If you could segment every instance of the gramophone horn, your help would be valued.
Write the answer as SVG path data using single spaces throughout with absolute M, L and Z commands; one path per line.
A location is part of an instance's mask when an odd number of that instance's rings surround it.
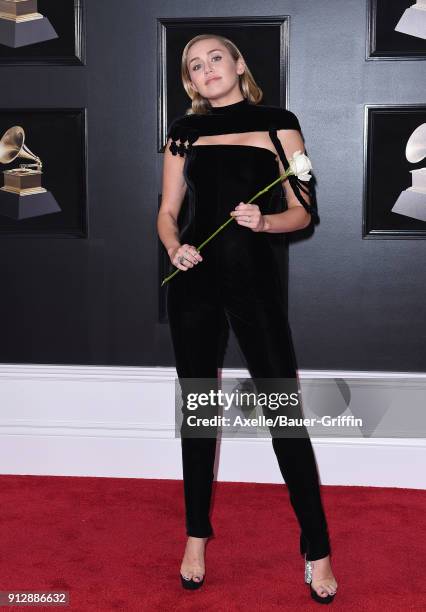
M 0 141 L 0 163 L 6 164 L 10 163 L 18 157 L 21 157 L 27 159 L 31 159 L 41 166 L 41 162 L 40 158 L 30 151 L 24 143 L 25 137 L 25 132 L 21 126 L 14 126 L 6 131 Z
M 409 162 L 414 163 L 419 162 L 425 158 L 426 154 L 426 122 L 417 127 L 411 135 L 407 143 L 406 148 L 406 157 Z

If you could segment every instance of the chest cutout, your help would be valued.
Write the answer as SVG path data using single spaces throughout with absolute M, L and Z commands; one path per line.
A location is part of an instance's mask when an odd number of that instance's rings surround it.
M 203 146 L 212 145 L 233 145 L 257 147 L 266 149 L 272 152 L 275 156 L 276 161 L 279 161 L 279 159 L 268 132 L 247 132 L 243 133 L 224 134 L 209 136 L 200 136 L 193 145 L 194 148 L 199 145 Z

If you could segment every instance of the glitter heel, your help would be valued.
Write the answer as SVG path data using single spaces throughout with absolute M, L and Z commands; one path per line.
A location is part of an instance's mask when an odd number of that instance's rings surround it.
M 334 600 L 335 594 L 329 594 L 325 597 L 321 597 L 315 590 L 312 586 L 312 561 L 307 560 L 305 555 L 305 573 L 304 577 L 305 583 L 309 584 L 310 588 L 311 597 L 317 602 L 327 604 L 331 603 Z

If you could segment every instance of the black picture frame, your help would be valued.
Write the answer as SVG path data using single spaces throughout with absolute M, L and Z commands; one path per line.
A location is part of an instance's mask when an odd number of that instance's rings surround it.
M 76 238 L 85 239 L 89 238 L 87 179 L 87 110 L 84 106 L 78 108 L 14 108 L 0 109 L 0 139 L 9 128 L 17 125 L 23 127 L 25 132 L 25 144 L 32 153 L 40 157 L 43 163 L 42 186 L 52 194 L 60 208 L 58 212 L 28 218 L 16 219 L 0 214 L 0 239 L 9 237 L 18 238 Z M 0 183 L 4 185 L 3 171 L 31 161 L 24 158 L 17 158 L 9 164 L 0 164 Z
M 418 127 L 426 122 L 426 104 L 414 105 L 377 105 L 369 104 L 364 107 L 364 172 L 362 239 L 412 239 L 426 238 L 426 221 L 413 218 L 391 210 L 396 203 L 403 201 L 399 198 L 412 184 L 412 176 L 409 172 L 425 167 L 425 159 L 413 164 L 406 158 L 406 146 L 409 138 Z M 425 211 L 426 209 L 426 193 L 425 195 Z
M 157 53 L 158 61 L 157 80 L 158 90 L 157 147 L 158 153 L 162 153 L 166 144 L 168 124 L 177 116 L 183 115 L 190 105 L 190 101 L 182 86 L 180 63 L 184 46 L 195 36 L 202 33 L 220 34 L 231 39 L 241 50 L 255 78 L 265 95 L 260 103 L 287 108 L 289 97 L 289 40 L 290 16 L 286 15 L 275 16 L 198 18 L 158 18 L 157 23 Z M 161 288 L 161 282 L 171 268 L 170 260 L 160 240 L 158 239 L 159 302 L 158 307 L 159 323 L 167 323 L 166 304 L 166 284 Z M 185 196 L 178 219 L 186 220 L 188 212 L 188 198 Z
M 416 4 L 416 0 L 368 0 L 367 7 L 366 60 L 426 60 L 426 40 L 403 32 L 394 31 L 405 10 Z
M 0 65 L 85 65 L 86 61 L 85 44 L 85 0 L 38 0 L 38 10 L 49 22 L 58 36 L 55 38 L 14 48 L 0 42 Z M 0 29 L 1 34 L 4 29 Z

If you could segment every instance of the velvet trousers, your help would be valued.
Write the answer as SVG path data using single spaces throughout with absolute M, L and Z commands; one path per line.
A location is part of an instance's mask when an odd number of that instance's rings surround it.
M 190 274 L 192 270 L 178 274 L 171 282 L 167 297 L 167 309 L 178 377 L 182 383 L 183 411 L 184 419 L 188 413 L 185 402 L 185 380 L 189 378 L 217 379 L 218 370 L 221 366 L 230 328 L 234 333 L 248 370 L 253 381 L 271 379 L 272 384 L 277 378 L 296 379 L 295 361 L 287 315 L 282 305 L 273 299 L 254 302 L 228 290 L 212 299 L 212 292 L 204 294 L 204 298 L 194 293 L 189 300 L 185 290 L 185 279 L 180 278 Z M 283 436 L 282 432 L 278 435 L 271 430 L 272 446 L 283 478 L 288 488 L 290 501 L 300 527 L 300 551 L 309 560 L 321 559 L 331 553 L 327 523 L 321 498 L 319 478 L 311 441 L 305 427 L 300 427 L 298 435 Z M 181 431 L 181 442 L 186 522 L 186 532 L 188 536 L 207 537 L 213 534 L 213 528 L 209 518 L 217 437 L 186 437 Z M 290 417 L 302 417 L 299 407 L 291 411 Z

